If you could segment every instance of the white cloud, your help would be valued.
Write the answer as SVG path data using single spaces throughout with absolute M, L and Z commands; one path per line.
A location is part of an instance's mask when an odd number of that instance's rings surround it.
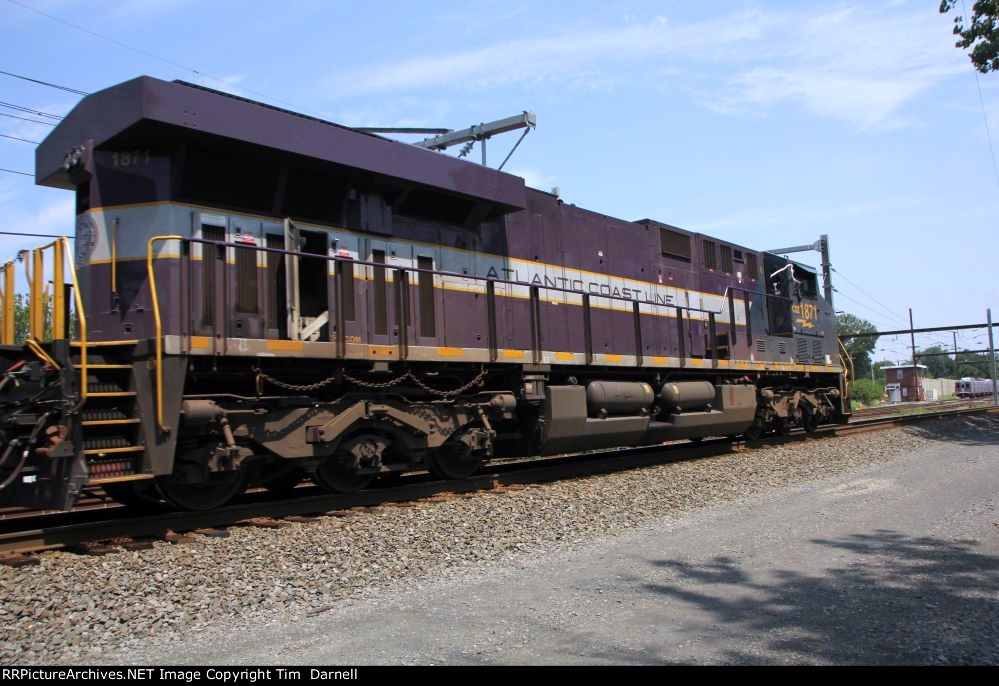
M 324 91 L 342 96 L 388 92 L 406 93 L 433 88 L 461 91 L 511 84 L 560 88 L 588 87 L 605 90 L 626 79 L 636 80 L 667 70 L 692 93 L 701 104 L 716 112 L 737 116 L 763 116 L 774 106 L 796 105 L 818 116 L 842 121 L 859 131 L 891 129 L 915 123 L 901 111 L 902 107 L 943 79 L 968 69 L 966 57 L 953 47 L 949 22 L 932 8 L 902 6 L 874 9 L 865 6 L 813 9 L 784 12 L 742 11 L 699 22 L 677 22 L 661 16 L 638 24 L 630 15 L 623 25 L 494 43 L 471 49 L 405 59 L 338 74 L 326 80 Z
M 580 71 L 597 66 L 606 74 L 608 66 L 636 62 L 648 57 L 703 48 L 707 36 L 715 53 L 730 45 L 757 39 L 778 18 L 753 11 L 709 21 L 674 26 L 663 16 L 646 23 L 565 33 L 553 36 L 515 40 L 449 54 L 415 58 L 336 75 L 331 78 L 329 91 L 342 95 L 400 90 L 405 91 L 432 86 L 453 85 L 459 88 L 480 87 L 513 82 L 542 83 L 569 78 Z
M 817 115 L 845 121 L 859 131 L 884 130 L 912 124 L 912 120 L 898 113 L 902 106 L 943 79 L 968 70 L 966 58 L 953 48 L 947 25 L 934 16 L 928 18 L 926 9 L 907 15 L 871 15 L 851 8 L 813 16 L 793 24 L 793 33 L 781 44 L 783 55 L 763 58 L 763 64 L 748 67 L 729 79 L 727 88 L 706 95 L 701 101 L 712 110 L 732 114 L 761 114 L 769 107 L 787 102 L 795 102 Z

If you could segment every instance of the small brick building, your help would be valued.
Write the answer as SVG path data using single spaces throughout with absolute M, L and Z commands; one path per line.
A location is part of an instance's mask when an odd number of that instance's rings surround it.
M 912 402 L 925 400 L 925 393 L 922 383 L 922 377 L 927 369 L 925 365 L 910 365 L 889 366 L 880 368 L 886 373 L 886 385 L 898 384 L 900 391 L 900 401 L 905 402 Z

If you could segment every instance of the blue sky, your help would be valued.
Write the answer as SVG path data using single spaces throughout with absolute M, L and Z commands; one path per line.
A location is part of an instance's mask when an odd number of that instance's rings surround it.
M 538 188 L 560 187 L 564 200 L 628 220 L 650 217 L 760 249 L 811 243 L 821 234 L 830 235 L 838 308 L 870 320 L 883 330 L 906 327 L 911 306 L 918 327 L 981 322 L 990 305 L 999 319 L 999 262 L 993 228 L 999 224 L 999 177 L 991 153 L 974 71 L 951 35 L 952 18 L 938 14 L 936 0 L 843 2 L 431 2 L 349 2 L 289 0 L 283 3 L 221 0 L 0 0 L 0 69 L 90 92 L 141 75 L 190 80 L 352 125 L 435 126 L 459 128 L 533 109 L 539 122 L 506 167 Z M 8 230 L 63 234 L 73 226 L 72 200 L 66 192 L 34 187 L 31 178 L 0 171 L 0 210 Z M 67 113 L 79 96 L 0 75 L 0 101 L 56 115 Z M 0 137 L 0 168 L 33 172 L 33 145 Z M 999 75 L 983 75 L 979 84 L 992 135 L 999 145 Z M 0 134 L 39 141 L 51 127 L 0 116 Z M 490 164 L 500 162 L 517 137 L 510 133 L 489 142 Z M 908 337 L 884 340 L 879 349 L 892 360 L 908 356 Z M 984 330 L 958 336 L 960 347 L 985 348 Z M 2 238 L 4 259 L 36 241 Z M 949 333 L 918 337 L 917 347 L 952 342 Z M 58 21 L 77 25 L 129 46 L 124 47 Z M 798 257 L 815 265 L 817 253 Z

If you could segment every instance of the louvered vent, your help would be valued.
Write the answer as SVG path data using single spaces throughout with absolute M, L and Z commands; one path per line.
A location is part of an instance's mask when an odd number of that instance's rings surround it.
M 787 354 L 787 343 L 784 341 L 778 341 L 778 353 L 783 356 Z
M 801 364 L 810 362 L 809 345 L 809 340 L 802 338 L 796 338 L 797 348 L 797 362 Z
M 762 353 L 766 352 L 766 338 L 756 338 L 754 342 L 754 346 L 756 351 Z
M 815 364 L 824 364 L 824 358 L 821 339 L 817 339 L 812 342 L 812 362 Z

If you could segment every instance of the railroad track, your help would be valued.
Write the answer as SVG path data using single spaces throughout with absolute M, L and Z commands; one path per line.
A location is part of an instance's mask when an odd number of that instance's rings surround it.
M 853 414 L 854 418 L 869 418 L 893 415 L 899 415 L 922 414 L 928 411 L 953 410 L 969 408 L 987 407 L 991 405 L 991 400 L 952 399 L 951 400 L 935 401 L 916 403 L 905 403 L 879 406 L 854 410 Z
M 742 440 L 716 439 L 695 443 L 684 441 L 671 444 L 538 459 L 493 462 L 485 472 L 466 479 L 447 481 L 433 480 L 424 472 L 405 476 L 397 486 L 367 490 L 354 494 L 330 494 L 310 486 L 302 486 L 294 499 L 275 500 L 264 490 L 248 493 L 235 504 L 207 512 L 163 512 L 137 515 L 126 507 L 93 497 L 71 512 L 43 513 L 28 511 L 6 514 L 0 521 L 0 561 L 9 564 L 33 564 L 39 560 L 31 554 L 54 549 L 74 549 L 84 553 L 102 554 L 118 548 L 130 549 L 151 547 L 154 540 L 183 541 L 189 532 L 220 536 L 228 535 L 223 527 L 238 526 L 280 527 L 285 522 L 320 516 L 350 516 L 352 510 L 404 504 L 424 499 L 468 497 L 479 491 L 495 492 L 535 484 L 745 451 L 761 444 Z M 952 409 L 900 416 L 865 418 L 846 425 L 824 426 L 813 436 L 798 430 L 787 437 L 772 437 L 762 442 L 763 446 L 886 429 L 948 417 L 999 412 L 999 408 L 989 407 Z

